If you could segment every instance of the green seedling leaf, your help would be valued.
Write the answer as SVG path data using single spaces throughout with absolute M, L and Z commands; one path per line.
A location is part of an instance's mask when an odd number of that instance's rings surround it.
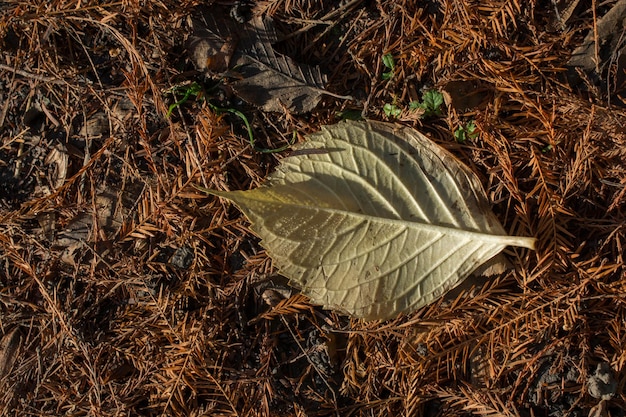
M 394 74 L 395 66 L 395 62 L 394 58 L 392 54 L 385 54 L 382 58 L 383 64 L 385 67 L 389 69 L 390 70 L 383 73 L 382 77 L 384 80 L 388 80 L 392 78 Z
M 358 109 L 345 109 L 347 110 L 340 111 L 336 113 L 337 117 L 343 120 L 363 120 L 362 114 L 362 110 Z
M 441 109 L 442 104 L 443 106 L 444 100 L 443 95 L 439 91 L 435 90 L 430 90 L 425 92 L 422 98 L 422 102 L 418 104 L 420 108 L 424 109 L 425 112 L 423 117 L 435 116 L 439 116 L 442 114 Z
M 466 139 L 466 133 L 463 127 L 460 127 L 455 130 L 454 135 L 455 138 L 458 143 L 463 143 Z
M 472 139 L 476 138 L 478 135 L 477 128 L 474 120 L 470 120 L 466 125 L 465 129 L 469 138 Z
M 394 58 L 392 54 L 384 54 L 382 60 L 383 60 L 383 64 L 389 69 L 393 70 L 395 67 L 395 62 Z
M 171 93 L 175 96 L 183 96 L 180 100 L 170 105 L 165 118 L 169 118 L 174 110 L 189 100 L 192 96 L 196 98 L 201 97 L 203 90 L 202 86 L 195 81 L 187 85 L 181 86 L 177 86 L 171 89 Z
M 394 104 L 390 103 L 386 103 L 383 107 L 383 110 L 386 116 L 390 118 L 396 118 L 401 114 L 402 110 Z
M 478 135 L 477 128 L 474 121 L 472 119 L 464 125 L 466 126 L 460 126 L 455 130 L 454 135 L 455 139 L 460 143 L 464 142 L 467 139 L 475 139 Z
M 489 202 L 477 176 L 454 156 L 417 131 L 397 124 L 345 121 L 308 136 L 307 141 L 295 147 L 295 151 L 281 161 L 280 165 L 263 186 L 253 190 L 228 192 L 201 189 L 205 192 L 231 200 L 245 213 L 280 272 L 315 303 L 366 319 L 389 319 L 402 312 L 410 312 L 430 303 L 461 282 L 478 267 L 510 245 L 534 249 L 535 238 L 508 236 L 489 207 Z

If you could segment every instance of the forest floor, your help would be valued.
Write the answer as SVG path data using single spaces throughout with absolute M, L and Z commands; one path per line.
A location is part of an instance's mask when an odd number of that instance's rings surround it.
M 624 416 L 626 372 L 626 276 L 623 239 L 626 231 L 625 1 L 377 0 L 273 0 L 253 2 L 174 0 L 149 1 L 5 0 L 0 5 L 0 415 L 189 416 Z M 226 191 L 256 188 L 306 135 L 346 118 L 362 118 L 399 123 L 419 129 L 468 165 L 480 177 L 496 215 L 510 234 L 538 237 L 537 251 L 506 249 L 512 268 L 477 288 L 468 288 L 414 312 L 386 321 L 363 321 L 311 305 L 305 296 L 284 286 L 244 216 L 230 203 L 201 194 L 193 185 Z M 251 39 L 261 39 L 271 63 L 258 85 L 250 85 L 238 48 Z M 280 63 L 313 70 L 293 96 L 278 96 L 286 77 Z M 428 97 L 444 97 L 445 102 L 425 112 Z

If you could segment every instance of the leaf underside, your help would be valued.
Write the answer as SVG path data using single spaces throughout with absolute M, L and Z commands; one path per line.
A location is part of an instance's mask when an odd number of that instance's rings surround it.
M 366 319 L 386 319 L 427 305 L 457 285 L 479 266 L 509 245 L 534 248 L 534 238 L 508 237 L 492 211 L 478 178 L 455 157 L 415 130 L 387 123 L 346 121 L 336 125 L 323 127 L 320 132 L 313 134 L 288 157 L 284 158 L 277 170 L 262 187 L 250 191 L 208 192 L 232 200 L 245 214 L 281 273 L 315 303 Z

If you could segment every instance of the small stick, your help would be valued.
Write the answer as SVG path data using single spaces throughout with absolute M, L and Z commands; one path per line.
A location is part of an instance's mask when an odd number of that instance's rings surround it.
M 303 27 L 279 39 L 279 42 L 281 42 L 296 36 L 309 30 L 319 24 L 322 24 L 334 18 L 342 13 L 347 10 L 349 10 L 353 7 L 359 4 L 363 0 L 351 0 L 351 1 L 328 13 L 319 20 L 323 23 L 310 23 Z
M 596 0 L 592 0 L 593 25 L 594 41 L 594 58 L 596 67 L 596 71 L 597 75 L 601 78 L 600 68 L 599 53 L 599 39 L 598 32 L 597 23 L 596 4 L 597 6 Z
M 14 68 L 10 66 L 4 64 L 0 64 L 0 70 L 4 70 L 9 71 L 15 74 L 36 80 L 44 82 L 59 84 L 63 84 L 66 82 L 57 78 L 39 75 L 27 71 Z

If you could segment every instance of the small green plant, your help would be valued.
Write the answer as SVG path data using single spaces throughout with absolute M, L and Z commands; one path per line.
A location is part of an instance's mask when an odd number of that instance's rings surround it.
M 389 70 L 385 72 L 382 75 L 382 79 L 385 80 L 389 80 L 393 77 L 395 68 L 395 62 L 394 58 L 392 54 L 385 54 L 382 58 L 383 65 Z
M 204 99 L 204 89 L 198 82 L 194 81 L 192 83 L 180 86 L 173 87 L 170 91 L 176 98 L 182 96 L 182 98 L 169 106 L 166 116 L 168 119 L 174 110 L 189 100 L 192 96 L 197 99 Z M 245 126 L 247 131 L 250 144 L 255 151 L 262 153 L 272 153 L 284 151 L 289 148 L 292 144 L 288 144 L 275 149 L 270 149 L 258 147 L 256 144 L 251 126 L 246 116 L 239 110 L 232 108 L 225 108 L 219 107 L 207 101 L 208 106 L 215 112 L 218 114 L 225 113 L 229 113 L 234 115 L 241 119 Z
M 362 111 L 363 110 L 357 109 L 347 109 L 340 111 L 336 112 L 336 116 L 342 120 L 363 120 Z
M 396 118 L 401 114 L 402 110 L 394 103 L 387 103 L 383 106 L 383 110 L 385 114 L 388 118 Z
M 454 136 L 458 143 L 463 143 L 467 139 L 475 139 L 478 135 L 477 128 L 475 124 L 474 120 L 470 120 L 464 125 L 459 126 L 454 132 Z
M 442 114 L 441 107 L 444 102 L 443 94 L 436 90 L 429 90 L 424 93 L 422 97 L 422 102 L 414 101 L 410 102 L 409 108 L 412 110 L 422 109 L 424 113 L 422 114 L 422 118 L 434 116 L 441 116 Z
M 175 97 L 182 96 L 182 98 L 169 106 L 166 118 L 169 118 L 174 110 L 189 100 L 192 96 L 198 98 L 202 96 L 203 90 L 202 86 L 195 81 L 189 84 L 176 86 L 169 90 Z

